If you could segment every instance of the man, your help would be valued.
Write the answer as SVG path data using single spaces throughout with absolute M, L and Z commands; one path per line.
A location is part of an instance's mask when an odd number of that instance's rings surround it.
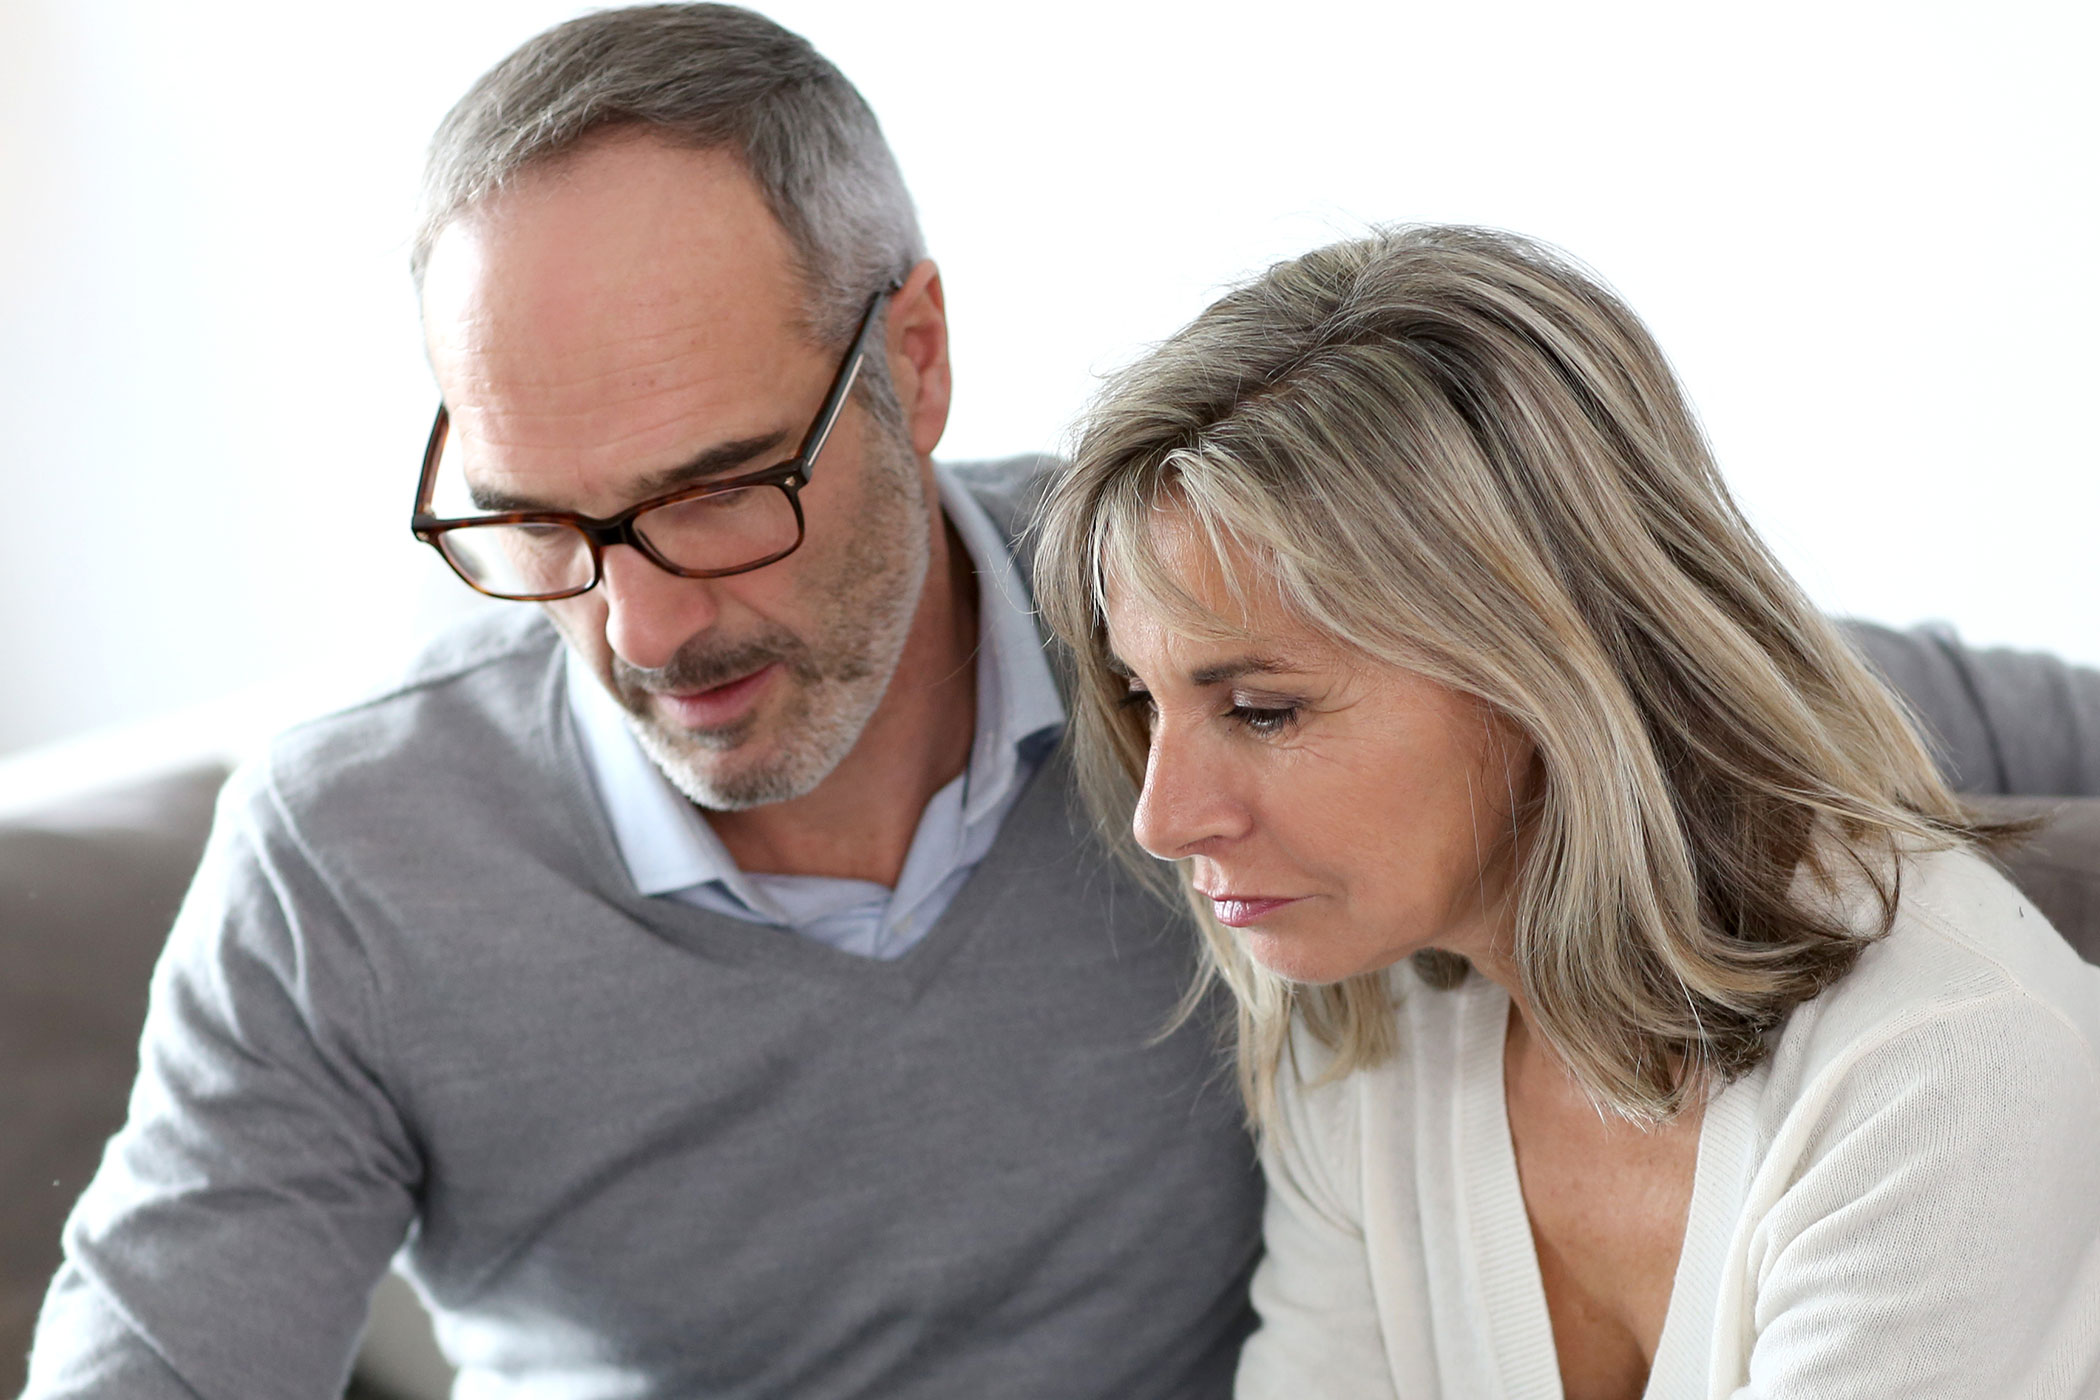
M 596 14 L 544 35 L 485 77 L 438 133 L 417 256 L 431 359 L 444 399 L 418 522 L 465 578 L 488 592 L 550 599 L 438 647 L 401 689 L 292 733 L 227 796 L 211 851 L 157 976 L 134 1115 L 77 1210 L 39 1332 L 30 1393 L 239 1396 L 338 1394 L 372 1285 L 400 1246 L 470 1393 L 853 1396 L 1224 1396 L 1244 1328 L 1260 1186 L 1205 1024 L 1160 1039 L 1189 967 L 1172 915 L 1092 845 L 1055 745 L 1063 713 L 1007 549 L 1019 480 L 992 475 L 983 502 L 929 459 L 947 417 L 949 375 L 942 289 L 880 130 L 852 87 L 799 39 L 746 11 L 697 5 Z M 471 493 L 475 526 L 440 524 L 446 492 Z M 486 512 L 539 512 L 492 529 Z
M 477 84 L 438 133 L 416 262 L 442 411 L 418 490 L 417 527 L 476 588 L 541 603 L 445 640 L 387 695 L 295 731 L 235 783 L 156 980 L 132 1115 L 73 1217 L 32 1360 L 32 1396 L 320 1396 L 339 1392 L 370 1288 L 395 1252 L 434 1308 L 465 1394 L 1223 1397 L 1243 1331 L 1260 1196 L 1234 1101 L 1202 1019 L 1160 1038 L 1188 974 L 1186 933 L 1087 836 L 1057 744 L 1063 716 L 1006 549 L 1026 497 L 1026 467 L 935 470 L 950 388 L 941 286 L 876 123 L 849 84 L 802 41 L 748 12 L 703 4 L 597 13 L 536 38 Z M 1891 655 L 1969 673 L 1964 655 L 1883 634 Z

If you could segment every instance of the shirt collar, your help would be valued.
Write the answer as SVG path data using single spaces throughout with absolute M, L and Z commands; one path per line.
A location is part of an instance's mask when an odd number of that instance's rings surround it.
M 997 812 L 1045 738 L 1060 729 L 1066 717 L 1027 598 L 1003 534 L 968 490 L 943 467 L 934 467 L 943 508 L 975 569 L 979 590 L 979 640 L 976 658 L 976 724 L 965 784 L 963 820 L 966 826 Z M 656 896 L 716 880 L 756 912 L 778 917 L 772 903 L 746 879 L 703 816 L 649 758 L 629 728 L 628 715 L 572 650 L 565 665 L 568 702 L 585 757 L 622 858 L 639 893 Z

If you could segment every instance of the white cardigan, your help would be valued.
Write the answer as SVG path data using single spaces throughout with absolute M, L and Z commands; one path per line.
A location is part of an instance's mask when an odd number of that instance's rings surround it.
M 2100 969 L 2085 964 L 2001 876 L 1975 856 L 1943 852 L 1907 864 L 1896 925 L 1839 984 L 1791 1014 L 1767 1062 L 1714 1097 L 1704 1114 L 1686 1235 L 1646 1396 L 1651 1400 L 2032 1400 L 2100 1395 Z M 1252 1285 L 1262 1324 L 1243 1352 L 1236 1393 L 1244 1400 L 1392 1397 L 1410 1400 L 1560 1400 L 1559 1367 L 1504 1109 L 1502 1058 L 1508 998 L 1479 976 L 1438 992 L 1400 970 L 1399 1053 L 1383 1066 L 1313 1089 L 1285 1086 L 1282 1130 L 1267 1146 L 1266 1254 Z

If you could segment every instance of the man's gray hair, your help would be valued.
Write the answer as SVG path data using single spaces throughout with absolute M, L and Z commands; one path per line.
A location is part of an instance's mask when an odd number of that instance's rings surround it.
M 573 150 L 589 136 L 617 128 L 641 129 L 676 145 L 736 152 L 788 237 L 805 284 L 808 329 L 821 344 L 841 344 L 851 333 L 869 298 L 925 256 L 911 198 L 873 112 L 843 74 L 802 38 L 752 11 L 725 4 L 658 4 L 597 12 L 560 24 L 525 43 L 483 76 L 441 122 L 430 148 L 411 260 L 418 287 L 435 239 L 455 217 L 500 190 L 523 170 Z

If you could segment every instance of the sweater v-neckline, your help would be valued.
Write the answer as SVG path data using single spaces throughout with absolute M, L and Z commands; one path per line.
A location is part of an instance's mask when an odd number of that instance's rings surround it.
M 581 803 L 583 822 L 571 832 L 609 900 L 670 941 L 726 963 L 757 965 L 853 989 L 855 995 L 886 995 L 900 1005 L 909 1005 L 935 981 L 946 961 L 980 931 L 984 906 L 1003 894 L 995 878 L 1046 802 L 1062 807 L 1062 747 L 1047 753 L 1028 777 L 990 846 L 930 930 L 896 959 L 874 959 L 805 938 L 778 926 L 736 918 L 672 900 L 643 895 L 634 886 L 603 808 L 593 797 Z M 566 701 L 563 653 L 555 652 L 542 701 L 552 773 L 558 785 L 586 796 L 594 792 Z
M 1503 1066 L 1510 1002 L 1502 988 L 1476 974 L 1458 993 L 1458 1124 L 1461 1179 L 1454 1185 L 1467 1206 L 1461 1217 L 1472 1223 L 1481 1294 L 1487 1313 L 1480 1321 L 1503 1387 L 1501 1400 L 1564 1400 L 1557 1355 L 1538 1257 L 1518 1173 L 1507 1111 Z M 1685 1400 L 1706 1395 L 1721 1268 L 1734 1229 L 1751 1160 L 1756 1095 L 1765 1072 L 1762 1066 L 1716 1093 L 1702 1119 L 1691 1199 L 1662 1332 L 1641 1400 Z

